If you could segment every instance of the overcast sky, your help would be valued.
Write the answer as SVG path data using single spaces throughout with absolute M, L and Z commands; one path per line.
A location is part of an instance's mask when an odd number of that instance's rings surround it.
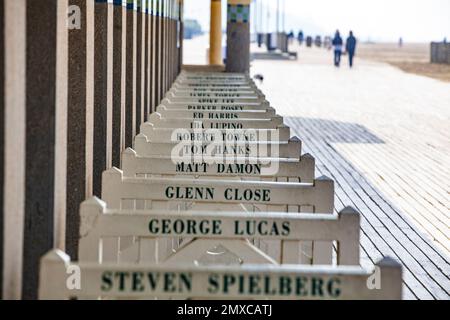
M 450 38 L 450 0 L 279 0 L 281 9 L 284 5 L 286 12 L 286 20 L 285 25 L 287 30 L 293 29 L 297 32 L 299 28 L 303 28 L 306 34 L 324 34 L 333 33 L 337 27 L 344 33 L 351 29 L 362 39 L 367 39 L 383 41 L 397 41 L 399 37 L 403 37 L 405 41 L 417 42 L 422 41 L 441 40 L 445 37 Z M 276 24 L 276 12 L 277 0 L 257 0 L 256 12 L 257 14 L 256 27 L 266 30 L 274 31 Z M 185 0 L 185 17 L 198 19 L 205 30 L 209 29 L 209 0 Z M 255 20 L 255 7 L 253 7 L 253 24 Z M 222 0 L 225 14 L 226 0 Z M 262 10 L 263 23 L 259 22 Z M 251 30 L 255 29 L 254 23 Z

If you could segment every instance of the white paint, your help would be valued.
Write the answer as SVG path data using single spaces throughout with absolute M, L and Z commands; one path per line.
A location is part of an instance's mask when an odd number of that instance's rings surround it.
M 3 299 L 21 299 L 22 285 L 23 238 L 24 230 L 25 190 L 25 177 L 26 97 L 26 0 L 5 0 L 4 4 L 5 24 L 5 93 L 5 147 L 4 206 L 3 210 L 4 214 L 3 263 Z
M 41 277 L 39 292 L 40 299 L 65 299 L 69 297 L 94 298 L 134 298 L 139 299 L 156 297 L 167 298 L 196 298 L 207 297 L 217 299 L 259 299 L 263 298 L 282 299 L 393 299 L 401 299 L 401 266 L 386 259 L 376 263 L 380 268 L 382 277 L 380 290 L 371 290 L 366 287 L 366 280 L 371 271 L 358 266 L 351 267 L 347 266 L 330 267 L 280 266 L 276 267 L 265 265 L 191 267 L 193 266 L 157 266 L 153 264 L 126 265 L 118 264 L 78 263 L 83 275 L 82 280 L 81 290 L 69 290 L 64 286 L 66 277 L 65 270 L 71 263 L 69 257 L 61 251 L 51 251 L 43 259 L 41 263 Z M 127 279 L 132 279 L 140 275 L 145 278 L 145 274 L 162 279 L 167 279 L 163 274 L 172 274 L 174 280 L 185 280 L 181 282 L 177 281 L 163 282 L 157 281 L 157 287 L 152 287 L 146 282 L 139 282 L 141 290 L 132 290 L 132 283 L 127 281 L 123 290 L 119 290 L 116 283 L 112 286 L 102 280 L 107 272 L 126 272 L 130 275 Z M 283 290 L 274 283 L 280 283 L 280 277 L 289 278 L 290 284 L 297 283 L 300 278 L 304 279 L 306 286 L 305 290 L 301 296 L 294 294 L 297 290 L 289 290 L 290 294 L 282 294 Z M 320 296 L 313 294 L 312 285 L 314 277 L 330 284 L 335 289 Z M 261 278 L 270 285 L 274 289 L 266 292 L 262 290 L 251 291 L 249 285 L 251 277 L 259 277 L 253 280 L 261 284 Z M 243 279 L 244 291 L 239 291 L 237 283 L 239 278 Z M 164 291 L 168 284 L 178 283 L 174 290 Z M 228 291 L 223 287 L 228 282 Z

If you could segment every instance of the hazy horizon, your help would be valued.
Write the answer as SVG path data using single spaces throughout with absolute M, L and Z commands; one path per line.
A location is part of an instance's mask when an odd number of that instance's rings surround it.
M 306 35 L 319 35 L 332 34 L 338 28 L 344 34 L 351 30 L 363 41 L 390 42 L 395 42 L 401 37 L 407 42 L 420 42 L 441 41 L 446 37 L 450 41 L 450 0 L 444 0 L 343 0 L 339 1 L 331 0 L 279 0 L 281 8 L 285 7 L 286 13 L 285 30 L 297 32 L 301 28 Z M 276 30 L 276 12 L 277 0 L 256 0 L 256 7 L 253 2 L 251 15 L 252 31 L 272 32 Z M 204 31 L 209 32 L 209 6 L 210 0 L 185 0 L 185 18 L 190 18 L 198 20 Z M 223 10 L 223 26 L 225 29 L 226 17 L 226 0 L 222 0 Z M 261 15 L 264 19 L 261 24 Z

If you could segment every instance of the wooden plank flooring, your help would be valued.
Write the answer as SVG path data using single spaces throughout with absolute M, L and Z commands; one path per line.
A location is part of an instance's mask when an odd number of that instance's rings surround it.
M 326 175 L 336 181 L 336 211 L 351 204 L 361 212 L 361 250 L 364 261 L 373 263 L 383 256 L 391 255 L 404 265 L 404 299 L 450 299 L 450 133 L 450 92 L 448 84 L 425 78 L 407 74 L 387 65 L 358 61 L 356 70 L 336 70 L 328 63 L 331 58 L 326 50 L 299 51 L 300 62 L 272 61 L 255 61 L 251 72 L 263 74 L 265 79 L 261 87 L 279 114 L 285 116 L 285 122 L 303 142 L 304 151 L 316 157 L 317 176 Z
M 303 138 L 305 151 L 315 155 L 317 163 L 317 174 L 330 176 L 336 183 L 336 207 L 337 211 L 348 205 L 352 205 L 362 213 L 362 233 L 367 238 L 362 245 L 362 249 L 372 263 L 385 255 L 389 255 L 398 259 L 405 267 L 405 297 L 425 299 L 437 298 L 442 299 L 448 298 L 448 285 L 446 289 L 440 285 L 448 282 L 448 258 L 442 255 L 426 242 L 421 234 L 415 232 L 394 206 L 383 198 L 376 189 L 367 182 L 364 177 L 329 144 L 324 140 L 311 139 L 313 132 L 320 129 L 317 125 L 311 124 L 311 120 L 288 119 L 285 123 L 295 129 L 296 133 Z M 447 276 L 438 269 L 442 265 L 447 265 Z M 413 241 L 409 236 L 409 233 L 416 233 Z M 422 252 L 425 252 L 429 255 L 433 254 L 432 259 Z M 422 266 L 424 261 L 431 262 Z

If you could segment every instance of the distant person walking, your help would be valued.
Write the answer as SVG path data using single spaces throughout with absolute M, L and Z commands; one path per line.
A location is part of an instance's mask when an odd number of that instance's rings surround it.
M 293 40 L 295 37 L 294 32 L 292 29 L 287 35 L 288 40 L 291 45 Z
M 341 57 L 342 53 L 343 41 L 340 35 L 340 34 L 339 30 L 337 30 L 334 37 L 332 41 L 332 45 L 334 49 L 334 65 L 337 67 L 341 66 L 340 65 Z
M 302 30 L 300 30 L 298 34 L 298 37 L 297 37 L 299 45 L 303 45 L 302 44 L 304 40 L 304 35 Z
M 356 39 L 354 36 L 352 31 L 350 31 L 349 34 L 348 38 L 346 40 L 346 50 L 349 60 L 349 65 L 351 69 L 353 66 L 353 61 L 356 49 L 357 40 Z

